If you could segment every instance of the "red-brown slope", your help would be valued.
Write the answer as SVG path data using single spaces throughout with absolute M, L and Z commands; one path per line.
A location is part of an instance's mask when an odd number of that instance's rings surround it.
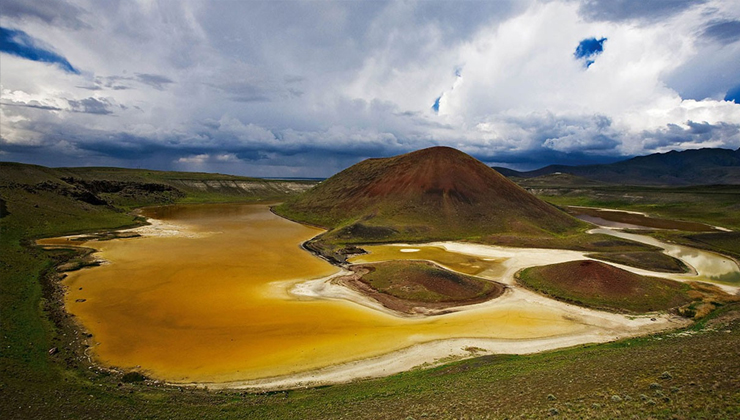
M 586 260 L 582 260 L 525 269 L 517 275 L 521 284 L 556 298 L 592 307 L 641 312 L 670 309 L 685 304 L 691 300 L 687 292 L 690 286 L 678 282 L 662 278 L 642 276 L 601 262 Z
M 448 147 L 433 147 L 389 158 L 365 160 L 328 179 L 278 210 L 290 217 L 331 228 L 348 225 L 353 236 L 396 235 L 392 231 L 407 237 L 415 232 L 426 237 L 457 237 L 509 232 L 538 234 L 566 232 L 580 226 L 580 222 L 530 194 L 483 163 L 464 153 Z M 384 227 L 386 231 L 373 231 L 373 227 Z

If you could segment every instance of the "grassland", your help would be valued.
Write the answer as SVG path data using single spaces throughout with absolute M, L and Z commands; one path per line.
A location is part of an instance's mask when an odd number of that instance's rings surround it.
M 129 209 L 140 206 L 179 203 L 202 203 L 268 200 L 283 200 L 315 185 L 316 181 L 294 181 L 268 180 L 219 174 L 159 171 L 136 169 L 108 168 L 48 168 L 34 165 L 0 162 L 0 195 L 8 197 L 4 200 L 36 202 L 39 195 L 46 195 L 54 200 L 65 199 L 89 204 L 93 206 L 110 206 L 120 209 Z
M 566 187 L 549 185 L 543 180 L 522 180 L 522 186 L 542 199 L 561 207 L 574 206 L 599 207 L 644 212 L 656 217 L 704 223 L 740 231 L 740 185 L 724 185 L 680 187 L 656 187 L 609 185 L 605 186 Z
M 718 252 L 740 260 L 740 190 L 740 185 L 720 185 L 677 187 L 656 187 L 609 185 L 593 186 L 564 186 L 543 177 L 518 181 L 522 186 L 542 199 L 560 207 L 579 206 L 606 208 L 643 212 L 655 217 L 709 224 L 732 230 L 732 232 L 724 232 L 718 231 L 705 233 L 658 230 L 651 232 L 644 232 L 661 240 Z
M 740 417 L 740 305 L 726 304 L 690 329 L 653 336 L 524 356 L 486 356 L 447 364 L 433 369 L 417 370 L 385 378 L 329 387 L 265 393 L 250 393 L 237 390 L 217 392 L 173 387 L 97 369 L 78 353 L 81 349 L 73 323 L 59 305 L 53 266 L 66 260 L 62 252 L 47 253 L 29 245 L 32 238 L 119 228 L 141 222 L 114 205 L 97 206 L 50 192 L 18 192 L 13 188 L 0 189 L 4 206 L 0 226 L 0 419 L 125 419 L 140 418 L 157 419 L 294 419 L 299 418 L 414 419 L 555 418 L 725 419 Z M 206 196 L 187 195 L 180 200 L 205 201 Z M 219 200 L 245 200 L 242 196 L 222 195 Z
M 155 188 L 145 178 L 148 171 L 105 169 L 53 169 L 29 165 L 2 163 L 0 167 L 0 198 L 3 204 L 0 216 L 0 325 L 2 330 L 0 348 L 0 418 L 36 417 L 41 411 L 56 418 L 62 403 L 32 407 L 14 404 L 25 399 L 20 394 L 47 396 L 54 395 L 70 396 L 70 401 L 86 401 L 88 392 L 83 389 L 100 375 L 83 355 L 80 333 L 61 305 L 59 279 L 55 266 L 85 259 L 78 252 L 57 250 L 48 252 L 33 246 L 32 241 L 37 238 L 123 228 L 142 224 L 143 220 L 127 212 L 133 207 L 174 202 L 205 202 L 210 196 L 197 191 L 183 191 L 167 188 L 168 184 L 158 183 L 159 179 L 189 179 L 194 175 L 151 171 L 151 176 L 156 178 Z M 251 201 L 276 198 L 272 191 L 262 196 L 245 192 L 226 191 L 219 196 L 219 201 Z M 124 186 L 116 192 L 102 192 L 82 187 L 78 183 L 63 181 L 71 175 L 90 184 Z M 194 174 L 196 178 L 218 180 L 222 175 Z M 102 170 L 108 175 L 99 175 Z
M 601 260 L 638 268 L 653 271 L 671 273 L 684 273 L 690 271 L 684 263 L 677 259 L 660 252 L 652 251 L 647 252 L 602 253 L 589 254 L 588 257 Z

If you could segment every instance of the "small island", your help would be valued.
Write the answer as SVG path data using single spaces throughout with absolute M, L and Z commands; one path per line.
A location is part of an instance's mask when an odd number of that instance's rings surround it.
M 352 274 L 336 278 L 336 282 L 351 288 L 376 300 L 389 309 L 404 314 L 438 315 L 450 312 L 450 308 L 484 302 L 504 294 L 505 286 L 499 283 L 478 278 L 447 270 L 429 262 L 412 260 L 410 261 L 391 261 L 369 264 L 351 265 Z

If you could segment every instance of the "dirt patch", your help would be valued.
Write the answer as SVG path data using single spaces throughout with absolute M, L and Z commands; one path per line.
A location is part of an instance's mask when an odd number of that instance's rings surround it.
M 500 296 L 505 291 L 505 285 L 446 270 L 432 263 L 424 261 L 390 261 L 381 263 L 357 265 L 350 267 L 352 274 L 334 280 L 377 301 L 389 309 L 406 314 L 414 314 L 437 315 L 450 312 L 450 308 L 483 302 Z

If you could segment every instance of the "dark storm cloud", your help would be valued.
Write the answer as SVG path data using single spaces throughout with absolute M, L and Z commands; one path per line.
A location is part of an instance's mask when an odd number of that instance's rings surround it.
M 68 108 L 62 108 L 51 105 L 42 104 L 37 101 L 19 102 L 3 101 L 0 105 L 5 106 L 27 108 L 36 109 L 46 111 L 69 111 L 79 113 L 84 113 L 98 115 L 108 115 L 113 113 L 112 109 L 115 105 L 105 98 L 96 98 L 90 97 L 77 100 L 66 100 L 69 106 Z M 118 107 L 122 109 L 127 107 L 119 105 Z
M 304 165 L 300 175 L 327 176 L 368 157 L 386 157 L 408 152 L 419 148 L 419 144 L 408 140 L 400 140 L 390 132 L 376 141 L 352 143 L 353 147 L 347 147 L 347 143 L 327 140 L 327 133 L 277 133 L 272 141 L 248 136 L 239 140 L 233 132 L 224 131 L 222 123 L 207 120 L 201 123 L 202 130 L 194 138 L 192 134 L 172 134 L 157 138 L 81 128 L 71 128 L 62 124 L 38 122 L 27 122 L 27 128 L 44 134 L 44 143 L 23 145 L 3 143 L 2 151 L 19 156 L 27 155 L 35 150 L 50 150 L 62 143 L 83 155 L 96 157 L 118 165 L 129 166 L 144 158 L 154 168 L 167 169 L 178 162 L 189 163 L 200 160 L 212 171 L 225 164 L 219 161 L 218 156 L 232 156 L 228 162 L 255 165 Z M 517 124 L 526 128 L 533 139 L 530 143 L 520 142 L 505 148 L 471 144 L 465 145 L 450 141 L 427 139 L 425 146 L 439 144 L 457 147 L 485 162 L 522 170 L 534 169 L 551 164 L 575 165 L 612 162 L 629 157 L 617 152 L 618 141 L 612 137 L 611 120 L 602 116 L 589 116 L 566 118 L 551 116 L 521 117 Z M 640 134 L 647 148 L 657 149 L 736 136 L 740 130 L 737 124 L 709 124 L 689 121 L 686 128 L 671 124 L 662 129 Z M 240 172 L 245 175 L 262 173 L 250 166 L 252 172 Z M 231 171 L 247 171 L 235 165 Z
M 734 20 L 715 22 L 707 26 L 703 33 L 704 36 L 712 39 L 724 44 L 730 44 L 740 40 L 740 21 Z
M 652 1 L 640 0 L 587 0 L 580 6 L 580 14 L 588 19 L 598 21 L 620 21 L 631 20 L 654 21 L 674 15 L 696 5 L 705 3 L 707 0 L 656 0 Z
M 608 154 L 609 155 L 594 155 L 578 152 L 562 152 L 542 147 L 525 153 L 496 152 L 491 154 L 481 153 L 471 153 L 474 157 L 493 166 L 501 166 L 517 170 L 532 170 L 541 168 L 550 165 L 582 165 L 612 163 L 621 160 L 632 157 L 631 155 Z
M 48 47 L 44 46 L 41 42 L 35 39 L 22 31 L 0 27 L 0 51 L 9 54 L 17 56 L 29 60 L 56 64 L 65 71 L 70 73 L 79 74 L 79 71 L 72 66 L 66 58 L 54 52 Z
M 586 155 L 605 155 L 614 153 L 620 144 L 618 131 L 613 128 L 611 119 L 604 115 L 581 115 L 563 116 L 550 113 L 513 117 L 505 118 L 506 124 L 521 128 L 526 133 L 526 137 L 515 143 L 516 147 L 512 153 L 526 154 L 534 150 L 548 149 L 553 151 Z
M 49 111 L 60 111 L 63 109 L 53 106 L 39 104 L 34 101 L 32 101 L 28 103 L 8 102 L 1 102 L 0 105 L 5 106 L 21 107 L 37 109 Z
M 704 122 L 687 121 L 687 127 L 683 127 L 675 124 L 669 124 L 665 127 L 654 131 L 647 131 L 642 133 L 643 141 L 647 149 L 653 149 L 669 147 L 674 145 L 679 146 L 685 144 L 701 144 L 713 140 L 715 141 L 732 138 L 740 133 L 740 124 L 722 122 L 715 124 Z
M 367 157 L 388 156 L 412 150 L 413 147 L 399 148 L 392 142 L 382 141 L 358 144 L 348 148 L 345 144 L 320 140 L 321 133 L 305 134 L 285 133 L 282 139 L 273 138 L 272 142 L 261 138 L 235 138 L 234 133 L 220 130 L 221 125 L 212 121 L 199 124 L 206 129 L 197 134 L 173 133 L 157 137 L 136 135 L 130 133 L 91 129 L 80 126 L 69 126 L 59 121 L 46 118 L 35 118 L 20 122 L 16 127 L 42 134 L 42 141 L 22 144 L 9 142 L 4 137 L 0 138 L 0 149 L 7 153 L 4 158 L 27 155 L 43 150 L 48 155 L 54 149 L 60 158 L 78 155 L 89 157 L 105 158 L 109 162 L 115 161 L 124 166 L 131 166 L 135 160 L 155 158 L 156 167 L 163 168 L 183 157 L 203 155 L 214 156 L 232 154 L 238 159 L 246 161 L 261 161 L 269 158 L 273 163 L 301 157 L 314 156 L 315 162 L 335 159 L 353 163 Z M 320 165 L 316 171 L 329 176 L 341 168 Z M 53 159 L 43 164 L 55 164 Z
M 106 133 L 106 137 L 105 141 L 78 142 L 76 145 L 79 149 L 105 156 L 123 160 L 136 160 L 148 155 L 156 155 L 163 156 L 172 155 L 172 152 L 167 153 L 167 146 L 149 139 L 132 135 L 128 133 Z
M 82 18 L 86 12 L 79 7 L 68 3 L 62 0 L 46 0 L 40 1 L 18 0 L 3 0 L 0 10 L 0 16 L 22 20 L 28 19 L 40 21 L 50 25 L 59 26 L 71 29 L 84 29 L 91 27 Z
M 21 128 L 42 134 L 42 141 L 32 143 L 12 143 L 3 138 L 0 141 L 1 149 L 7 153 L 22 155 L 27 154 L 35 150 L 43 150 L 52 158 L 46 163 L 56 167 L 55 159 L 62 159 L 77 156 L 81 158 L 93 156 L 109 158 L 122 162 L 140 159 L 157 155 L 161 159 L 166 159 L 176 154 L 170 150 L 167 142 L 162 143 L 157 139 L 125 133 L 93 129 L 80 126 L 69 126 L 47 118 L 36 118 L 21 122 Z M 176 142 L 181 139 L 172 138 Z M 132 166 L 128 162 L 124 166 Z

